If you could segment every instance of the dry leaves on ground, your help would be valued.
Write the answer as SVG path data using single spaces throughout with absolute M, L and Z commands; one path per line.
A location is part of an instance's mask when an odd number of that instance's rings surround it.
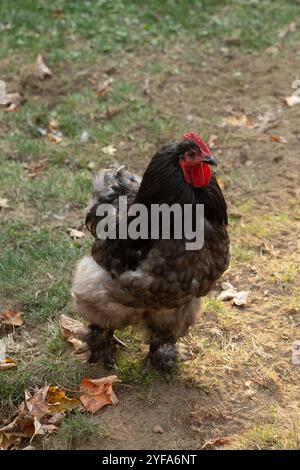
M 17 367 L 17 364 L 15 360 L 10 358 L 2 359 L 0 357 L 0 370 L 9 370 Z
M 0 316 L 0 323 L 4 325 L 15 326 L 21 326 L 23 323 L 23 312 L 17 311 L 7 310 L 3 310 Z
M 51 71 L 45 63 L 42 54 L 39 54 L 37 57 L 35 65 L 37 76 L 38 74 L 39 78 L 43 80 L 43 79 L 50 78 L 52 77 L 52 73 Z
M 252 120 L 243 113 L 235 113 L 223 119 L 222 126 L 226 126 L 228 125 L 234 127 L 240 127 L 249 129 L 253 129 L 256 125 L 253 120 Z
M 287 141 L 283 136 L 277 135 L 273 135 L 273 134 L 269 136 L 271 141 L 273 142 L 286 144 L 287 142 Z
M 55 144 L 60 144 L 63 140 L 63 135 L 59 128 L 59 124 L 57 120 L 55 119 L 50 119 L 48 126 L 48 130 L 47 137 L 49 141 Z
M 208 147 L 211 149 L 213 149 L 217 147 L 218 146 L 217 144 L 218 136 L 214 134 L 213 134 L 211 135 L 210 136 L 208 142 Z
M 241 307 L 247 305 L 248 299 L 248 297 L 251 291 L 242 291 L 238 292 L 229 282 L 223 282 L 222 285 L 222 291 L 219 295 L 217 299 L 217 300 L 222 301 L 227 301 L 232 300 L 234 305 Z
M 117 152 L 116 146 L 115 148 L 113 145 L 109 145 L 107 146 L 102 148 L 102 152 L 107 155 L 112 156 Z
M 3 209 L 7 208 L 9 207 L 8 200 L 9 199 L 4 198 L 0 198 L 0 210 Z
M 67 397 L 63 391 L 58 387 L 53 387 L 45 386 L 39 390 L 33 395 L 27 390 L 25 390 L 25 401 L 19 406 L 18 415 L 14 418 L 12 422 L 0 429 L 0 449 L 15 448 L 19 446 L 23 439 L 30 439 L 30 443 L 36 435 L 42 435 L 48 433 L 52 433 L 57 430 L 57 426 L 63 418 L 66 411 L 77 408 L 81 409 L 82 406 L 79 400 Z
M 19 108 L 23 100 L 22 96 L 18 93 L 17 92 L 15 93 L 10 93 L 6 94 L 6 100 L 4 106 L 5 106 L 5 110 L 6 112 L 10 112 L 17 111 Z
M 89 349 L 86 343 L 85 343 L 77 337 L 77 333 L 84 328 L 83 323 L 76 320 L 63 314 L 60 317 L 60 324 L 63 336 L 65 337 L 70 344 L 72 344 L 74 351 L 72 355 L 82 359 L 87 360 L 89 355 Z
M 98 97 L 103 97 L 106 95 L 107 95 L 111 88 L 111 84 L 113 83 L 114 79 L 111 77 L 101 82 L 97 85 L 97 89 L 96 92 Z
M 74 398 L 70 398 L 65 395 L 65 392 L 56 386 L 51 386 L 53 387 L 49 387 L 46 399 L 49 406 L 49 410 L 52 415 L 55 415 L 59 413 L 63 413 L 68 410 L 70 410 L 81 407 L 80 401 Z
M 290 96 L 285 98 L 284 101 L 284 102 L 287 106 L 291 107 L 295 105 L 300 104 L 300 96 L 294 94 Z
M 94 413 L 106 405 L 113 404 L 111 405 L 116 405 L 119 401 L 112 389 L 113 384 L 120 380 L 114 375 L 102 378 L 93 380 L 86 378 L 82 380 L 80 387 L 81 394 L 80 399 L 86 411 Z
M 229 437 L 220 437 L 212 440 L 209 440 L 204 443 L 202 447 L 202 450 L 208 449 L 212 449 L 214 448 L 223 446 L 231 443 L 232 441 L 233 440 Z
M 296 31 L 297 27 L 296 22 L 294 21 L 292 22 L 278 32 L 278 38 L 280 39 L 284 39 L 287 35 Z
M 52 424 L 43 424 L 33 415 L 26 411 L 20 411 L 17 417 L 9 424 L 0 429 L 0 449 L 7 449 L 13 446 L 16 448 L 21 443 L 22 439 L 30 439 L 30 443 L 36 435 L 41 435 L 54 432 L 58 428 Z
M 66 231 L 69 233 L 70 238 L 74 239 L 72 240 L 81 239 L 85 237 L 85 233 L 76 229 L 70 228 Z
M 65 13 L 63 9 L 57 9 L 52 12 L 52 16 L 58 18 L 63 18 L 65 15 Z
M 40 175 L 46 168 L 48 164 L 48 160 L 49 159 L 46 158 L 28 163 L 23 163 L 23 167 L 27 173 L 28 177 L 33 179 Z

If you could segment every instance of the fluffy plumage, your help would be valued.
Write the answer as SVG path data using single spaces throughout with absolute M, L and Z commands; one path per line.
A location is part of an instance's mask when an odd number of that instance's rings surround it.
M 229 241 L 226 228 L 227 222 L 226 206 L 222 192 L 214 175 L 206 187 L 196 188 L 186 183 L 179 165 L 180 160 L 191 150 L 199 151 L 197 144 L 192 139 L 170 144 L 155 154 L 144 174 L 142 179 L 121 169 L 119 171 L 103 170 L 94 180 L 93 198 L 87 210 L 86 225 L 95 238 L 90 256 L 85 257 L 78 263 L 73 282 L 73 291 L 76 307 L 80 314 L 94 326 L 83 334 L 85 340 L 89 342 L 92 350 L 91 360 L 103 359 L 107 362 L 112 362 L 110 357 L 114 352 L 112 331 L 132 325 L 143 330 L 150 345 L 149 357 L 153 365 L 164 372 L 169 372 L 173 366 L 176 356 L 176 342 L 178 338 L 184 336 L 195 322 L 200 310 L 201 297 L 205 296 L 227 267 L 229 260 Z M 135 202 L 143 204 L 150 208 L 151 204 L 204 204 L 205 212 L 205 242 L 201 250 L 187 251 L 185 245 L 186 240 L 143 240 L 97 239 L 96 227 L 101 218 L 96 213 L 98 206 L 105 203 L 113 204 L 118 212 L 118 199 L 119 195 L 127 195 L 129 205 Z M 121 222 L 117 217 L 117 226 Z

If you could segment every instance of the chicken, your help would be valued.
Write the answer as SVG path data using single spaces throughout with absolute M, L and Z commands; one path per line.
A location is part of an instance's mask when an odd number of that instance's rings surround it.
M 228 266 L 230 255 L 230 248 L 227 230 L 227 212 L 225 199 L 210 166 L 215 163 L 207 146 L 198 134 L 187 133 L 181 141 L 172 143 L 164 147 L 154 155 L 141 179 L 121 168 L 116 171 L 103 169 L 94 179 L 94 193 L 86 214 L 86 227 L 95 238 L 90 256 L 85 256 L 77 266 L 73 281 L 72 292 L 77 311 L 90 323 L 82 332 L 80 337 L 89 344 L 91 363 L 101 359 L 107 365 L 112 364 L 116 348 L 114 330 L 122 330 L 130 325 L 143 331 L 146 342 L 150 344 L 148 357 L 151 365 L 163 373 L 169 374 L 176 364 L 178 352 L 178 339 L 185 336 L 199 317 L 201 309 L 201 298 L 207 294 Z M 142 203 L 149 211 L 149 219 L 151 223 L 151 207 L 155 204 L 178 204 L 183 208 L 185 204 L 191 204 L 193 227 L 195 227 L 196 204 L 204 204 L 204 245 L 198 249 L 187 249 L 186 236 L 175 238 L 175 223 L 173 224 L 169 239 L 165 239 L 160 229 L 158 240 L 152 237 L 140 238 L 121 238 L 121 225 L 132 220 L 133 216 L 120 212 L 119 196 L 126 196 L 128 207 Z M 100 237 L 97 228 L 104 219 L 104 213 L 99 211 L 104 204 L 110 204 L 103 227 L 107 228 L 110 222 L 116 230 L 116 237 Z

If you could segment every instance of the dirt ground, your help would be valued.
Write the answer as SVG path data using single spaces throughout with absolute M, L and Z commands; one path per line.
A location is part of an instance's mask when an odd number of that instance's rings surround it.
M 158 64 L 160 68 L 150 74 L 145 68 L 145 54 L 125 54 L 108 58 L 106 63 L 94 65 L 104 71 L 111 67 L 114 76 L 138 87 L 142 96 L 146 79 L 149 89 L 145 97 L 154 109 L 156 116 L 176 120 L 184 130 L 206 130 L 218 163 L 217 173 L 223 186 L 230 217 L 229 229 L 232 246 L 232 264 L 206 302 L 202 317 L 185 341 L 191 352 L 191 360 L 181 368 L 171 384 L 157 377 L 148 384 L 122 383 L 115 388 L 120 402 L 117 407 L 107 407 L 94 416 L 94 420 L 105 432 L 105 438 L 96 437 L 76 447 L 86 449 L 169 449 L 234 448 L 296 448 L 300 446 L 299 429 L 299 366 L 293 365 L 291 359 L 293 341 L 300 339 L 299 253 L 300 203 L 299 178 L 300 106 L 287 107 L 282 100 L 292 94 L 291 83 L 297 78 L 300 62 L 298 48 L 270 50 L 259 54 L 243 55 L 234 46 L 225 53 L 207 57 L 197 44 L 189 46 L 189 51 L 181 44 L 175 44 L 171 50 L 147 57 L 148 64 Z M 143 153 L 135 144 L 135 140 L 148 139 L 147 131 L 142 122 L 137 122 L 120 144 L 118 162 L 141 174 L 155 148 L 176 136 L 171 128 L 149 142 Z M 222 281 L 229 281 L 239 290 L 251 290 L 248 306 L 241 308 L 235 307 L 230 303 L 217 301 Z M 249 126 L 224 125 L 223 119 L 238 113 L 247 115 Z M 90 373 L 95 377 L 108 373 L 100 366 L 90 366 Z M 79 75 L 74 78 L 79 89 L 88 77 L 89 71 L 85 77 Z M 58 99 L 52 87 L 52 98 L 45 94 L 45 101 Z M 153 428 L 158 425 L 162 428 L 160 433 L 154 433 Z M 31 336 L 39 335 L 38 328 L 32 330 Z M 83 213 L 77 211 L 76 216 L 83 219 Z M 51 446 L 56 448 L 60 445 L 52 441 Z
M 133 385 L 117 391 L 121 402 L 116 408 L 106 408 L 98 419 L 110 433 L 110 438 L 93 442 L 84 448 L 119 449 L 199 449 L 208 441 L 228 437 L 227 448 L 243 446 L 243 438 L 252 440 L 250 429 L 258 433 L 249 446 L 270 446 L 269 440 L 290 440 L 291 425 L 299 420 L 299 369 L 291 363 L 291 343 L 299 338 L 300 330 L 293 327 L 299 317 L 299 232 L 300 224 L 299 201 L 299 177 L 300 165 L 298 153 L 300 138 L 299 123 L 300 107 L 286 108 L 281 100 L 291 94 L 291 82 L 295 77 L 300 62 L 296 51 L 281 51 L 274 55 L 266 53 L 256 56 L 241 56 L 233 51 L 228 57 L 211 57 L 200 64 L 189 64 L 185 58 L 185 50 L 178 46 L 167 56 L 149 57 L 149 62 L 158 61 L 174 73 L 163 76 L 152 77 L 149 84 L 151 101 L 159 114 L 180 117 L 185 128 L 208 128 L 211 135 L 216 135 L 216 153 L 231 220 L 230 233 L 234 256 L 233 264 L 221 279 L 230 281 L 237 289 L 251 290 L 249 306 L 242 308 L 229 306 L 228 316 L 221 320 L 213 309 L 205 312 L 187 342 L 191 347 L 197 345 L 206 338 L 213 346 L 204 348 L 202 354 L 188 364 L 182 373 L 171 386 L 159 380 L 147 386 L 148 402 L 141 399 L 141 391 Z M 222 117 L 239 110 L 261 125 L 260 118 L 269 113 L 272 117 L 265 127 L 250 129 L 222 126 Z M 128 81 L 142 84 L 144 78 L 138 69 L 144 58 L 137 59 L 133 67 L 129 67 L 130 57 L 124 59 L 119 66 L 119 74 L 126 74 Z M 260 436 L 260 426 L 274 425 L 274 409 L 278 426 L 272 436 Z M 124 160 L 130 168 L 142 172 L 145 165 L 132 157 Z M 286 138 L 286 143 L 271 141 L 275 134 Z M 222 288 L 220 282 L 210 298 L 215 299 Z M 152 430 L 157 424 L 163 428 L 163 434 L 156 434 Z M 144 128 L 138 126 L 133 132 L 139 134 Z M 292 265 L 292 276 L 286 273 Z

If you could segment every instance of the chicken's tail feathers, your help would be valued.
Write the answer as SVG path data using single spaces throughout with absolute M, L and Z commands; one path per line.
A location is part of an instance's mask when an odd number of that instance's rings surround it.
M 103 213 L 98 208 L 105 205 L 110 205 L 113 213 L 118 212 L 119 202 L 119 196 L 127 196 L 127 203 L 128 207 L 133 203 L 140 185 L 140 177 L 124 170 L 124 165 L 116 169 L 103 169 L 93 177 L 93 195 L 87 209 L 85 223 L 87 228 L 95 238 L 97 237 L 96 230 L 97 225 L 104 216 L 99 214 Z

